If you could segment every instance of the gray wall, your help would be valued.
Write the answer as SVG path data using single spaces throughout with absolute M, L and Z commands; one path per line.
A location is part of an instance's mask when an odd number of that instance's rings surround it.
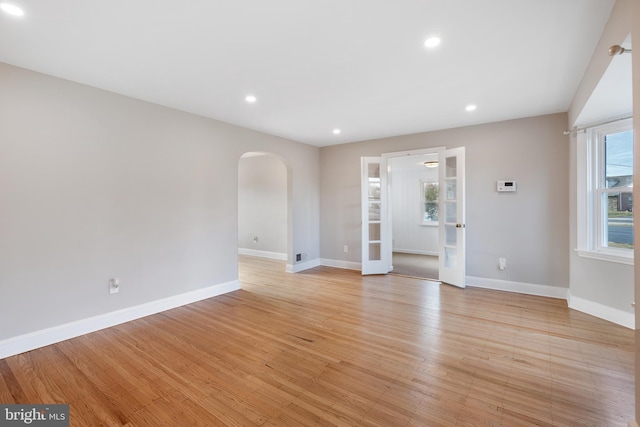
M 333 146 L 320 148 L 321 196 L 321 258 L 326 259 L 360 263 L 360 156 L 379 156 L 383 153 L 444 146 L 448 148 L 466 146 L 467 275 L 478 277 L 568 288 L 569 280 L 568 255 L 569 239 L 568 186 L 569 138 L 562 134 L 568 121 L 566 113 L 531 118 Z M 495 192 L 496 181 L 501 179 L 514 179 L 518 181 L 518 191 L 514 194 L 499 194 Z M 506 257 L 508 266 L 505 271 L 497 270 L 498 257 Z M 345 254 L 341 249 L 345 244 L 354 249 Z
M 287 165 L 289 201 L 289 263 L 293 252 L 306 252 L 311 260 L 319 257 L 319 152 L 317 148 L 199 117 L 0 63 L 0 340 L 237 279 L 238 199 L 238 163 L 243 152 L 262 151 L 278 154 Z M 113 276 L 121 279 L 120 294 L 108 295 L 108 280 Z
M 238 244 L 239 248 L 285 254 L 287 253 L 287 172 L 282 160 L 272 155 L 262 155 L 258 156 L 242 158 L 239 163 L 238 196 L 239 223 Z M 257 242 L 253 241 L 255 237 L 259 238 Z

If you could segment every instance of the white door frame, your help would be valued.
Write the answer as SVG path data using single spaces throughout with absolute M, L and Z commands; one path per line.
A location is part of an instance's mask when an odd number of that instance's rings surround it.
M 424 155 L 427 154 L 438 154 L 443 151 L 446 147 L 435 147 L 422 149 L 388 153 L 384 153 L 379 157 L 364 157 L 361 159 L 362 219 L 362 250 L 361 269 L 363 275 L 370 274 L 385 274 L 393 269 L 392 262 L 392 235 L 390 215 L 390 207 L 388 201 L 389 184 L 388 179 L 388 165 L 389 159 L 399 157 Z M 370 201 L 367 192 L 367 172 L 365 169 L 370 163 L 379 163 L 380 186 L 380 236 L 379 245 L 381 252 L 379 260 L 371 261 L 369 254 L 369 245 L 371 240 L 369 234 L 369 227 L 371 224 L 368 213 Z
M 448 150 L 444 147 L 434 147 L 430 148 L 384 153 L 379 157 L 362 157 L 362 164 L 362 274 L 385 274 L 392 270 L 392 232 L 389 199 L 389 182 L 388 175 L 389 159 L 430 154 L 438 154 L 441 161 L 448 155 L 462 153 L 460 166 L 461 170 L 460 180 L 456 182 L 460 186 L 462 199 L 465 197 L 464 188 L 465 165 L 464 158 L 465 146 Z M 380 239 L 381 259 L 373 263 L 368 261 L 368 250 L 369 240 L 367 212 L 369 207 L 365 187 L 365 166 L 366 162 L 379 162 L 381 191 L 380 209 L 381 233 Z M 445 271 L 444 277 L 440 277 L 439 279 L 460 287 L 465 287 L 466 261 L 465 252 L 465 208 L 464 203 L 458 203 L 459 210 L 457 215 L 460 220 L 457 235 L 460 244 L 458 252 L 459 268 L 455 271 Z M 445 227 L 444 222 L 444 197 L 441 196 L 440 234 L 439 241 L 441 264 L 445 248 L 444 231 Z M 439 181 L 442 195 L 446 185 L 444 179 L 444 166 L 442 164 Z

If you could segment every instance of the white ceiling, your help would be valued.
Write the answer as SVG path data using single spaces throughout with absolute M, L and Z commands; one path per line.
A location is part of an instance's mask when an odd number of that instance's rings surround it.
M 19 18 L 0 13 L 0 61 L 279 136 L 320 146 L 567 111 L 613 6 L 614 0 L 232 0 L 112 0 L 99 2 L 82 0 L 3 0 L 24 8 L 25 15 Z M 443 43 L 432 51 L 423 47 L 424 39 L 439 34 Z M 259 101 L 249 105 L 243 98 L 253 93 Z M 472 102 L 478 109 L 470 114 L 464 107 Z M 334 127 L 343 130 L 339 136 L 331 134 Z

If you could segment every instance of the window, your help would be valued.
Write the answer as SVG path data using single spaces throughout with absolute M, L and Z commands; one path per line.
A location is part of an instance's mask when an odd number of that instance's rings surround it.
M 633 133 L 631 120 L 625 120 L 591 128 L 578 138 L 579 168 L 578 185 L 578 253 L 582 256 L 633 264 L 633 237 L 634 233 L 633 210 Z
M 438 196 L 439 192 L 438 186 L 438 182 L 425 181 L 421 181 L 421 192 L 422 214 L 422 223 L 426 225 L 436 225 L 438 222 L 439 204 L 439 200 Z

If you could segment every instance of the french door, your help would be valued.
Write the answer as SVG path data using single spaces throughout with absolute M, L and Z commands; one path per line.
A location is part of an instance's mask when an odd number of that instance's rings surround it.
M 361 267 L 363 275 L 374 274 L 387 274 L 391 268 L 391 244 L 388 232 L 389 223 L 387 201 L 387 176 L 386 171 L 382 166 L 382 157 L 363 157 L 361 168 L 362 178 L 361 182 L 362 200 L 362 258 Z
M 439 279 L 443 282 L 456 286 L 464 288 L 466 271 L 465 246 L 465 147 L 441 151 L 439 158 L 439 181 L 440 185 L 439 222 Z
M 466 262 L 465 253 L 465 148 L 459 148 L 439 151 L 439 185 L 440 191 L 439 212 L 439 280 L 460 287 L 465 287 Z M 386 157 L 363 157 L 361 167 L 362 245 L 361 269 L 363 275 L 374 274 L 385 274 L 392 270 L 392 241 L 388 200 L 388 182 Z

